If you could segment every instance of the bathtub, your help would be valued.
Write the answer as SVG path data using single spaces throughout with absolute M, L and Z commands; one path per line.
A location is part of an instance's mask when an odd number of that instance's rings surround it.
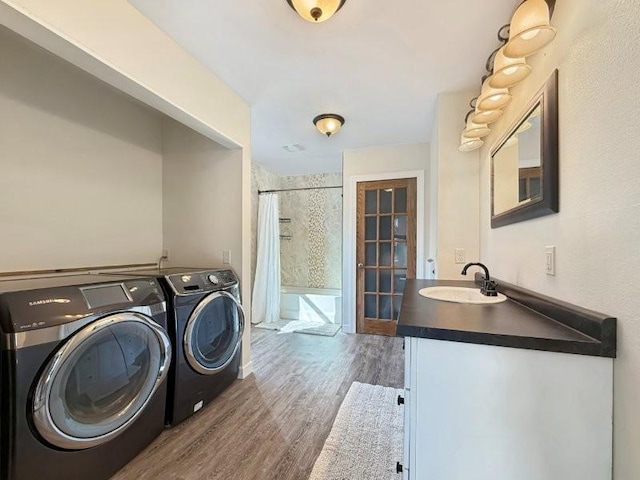
M 342 321 L 342 292 L 338 289 L 327 289 L 287 286 L 281 286 L 280 309 L 280 317 L 284 319 L 314 321 L 322 321 L 326 323 L 331 323 L 340 324 Z

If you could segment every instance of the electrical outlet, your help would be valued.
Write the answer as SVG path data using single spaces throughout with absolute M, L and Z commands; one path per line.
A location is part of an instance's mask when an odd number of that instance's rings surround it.
M 465 249 L 461 248 L 456 248 L 455 251 L 455 263 L 458 264 L 464 264 L 466 263 L 465 256 Z
M 231 251 L 229 250 L 223 250 L 222 259 L 223 264 L 230 264 L 231 260 Z
M 169 259 L 169 251 L 168 249 L 164 249 L 163 251 L 162 249 L 162 255 L 161 259 L 165 261 L 168 261 Z
M 545 246 L 545 274 L 555 276 L 555 246 Z

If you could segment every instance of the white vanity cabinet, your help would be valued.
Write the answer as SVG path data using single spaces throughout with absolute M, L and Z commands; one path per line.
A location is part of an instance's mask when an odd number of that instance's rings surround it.
M 404 479 L 419 480 L 610 480 L 612 476 L 612 420 L 613 358 L 456 342 L 412 337 L 405 337 L 405 430 L 403 472 Z

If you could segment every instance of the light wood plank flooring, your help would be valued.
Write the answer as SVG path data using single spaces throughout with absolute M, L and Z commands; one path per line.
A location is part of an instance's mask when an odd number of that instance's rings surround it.
M 367 335 L 347 335 L 340 333 L 333 338 L 295 333 L 278 335 L 275 331 L 252 329 L 252 355 L 254 375 L 235 383 L 201 412 L 178 426 L 166 431 L 148 448 L 116 475 L 115 479 L 192 480 L 216 479 L 261 480 L 306 480 L 328 435 L 340 405 L 353 381 L 401 388 L 403 384 L 403 354 L 401 338 Z

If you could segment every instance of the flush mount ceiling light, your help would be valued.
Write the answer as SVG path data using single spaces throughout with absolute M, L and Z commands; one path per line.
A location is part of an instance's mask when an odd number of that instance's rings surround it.
M 338 132 L 344 124 L 345 120 L 342 116 L 335 114 L 322 114 L 317 116 L 313 119 L 313 123 L 320 132 L 328 137 Z
M 347 0 L 287 0 L 287 2 L 291 8 L 295 10 L 303 19 L 313 23 L 318 23 L 326 21 L 336 13 L 344 4 Z
M 530 75 L 531 71 L 531 67 L 527 65 L 524 58 L 512 58 L 504 56 L 504 46 L 497 53 L 494 59 L 493 74 L 489 79 L 489 85 L 494 88 L 509 88 L 516 85 Z
M 556 34 L 556 29 L 550 25 L 550 5 L 544 0 L 525 0 L 516 10 L 511 21 L 509 39 L 505 47 L 504 54 L 509 57 L 516 58 L 526 57 L 537 52 L 553 41 Z

